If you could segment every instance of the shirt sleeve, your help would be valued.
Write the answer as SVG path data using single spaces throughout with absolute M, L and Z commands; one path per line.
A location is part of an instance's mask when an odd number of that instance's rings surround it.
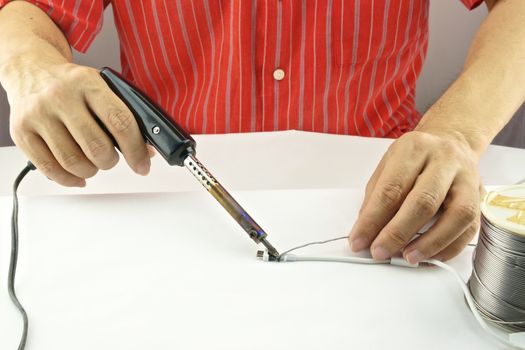
M 483 3 L 483 0 L 461 0 L 462 3 L 470 10 L 474 9 L 479 6 L 479 5 Z
M 48 14 L 55 23 L 62 31 L 66 37 L 70 45 L 78 51 L 82 52 L 86 52 L 96 36 L 100 31 L 103 21 L 103 12 L 105 7 L 109 2 L 109 0 L 70 0 L 66 1 L 60 0 L 25 0 L 35 5 Z M 0 0 L 0 8 L 1 8 L 12 0 Z

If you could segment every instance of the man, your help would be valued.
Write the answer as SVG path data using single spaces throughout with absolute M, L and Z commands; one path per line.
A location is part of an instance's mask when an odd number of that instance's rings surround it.
M 112 0 L 112 4 L 120 42 L 123 74 L 146 92 L 192 133 L 214 133 L 298 129 L 322 132 L 398 138 L 388 150 L 370 179 L 361 211 L 349 237 L 352 249 L 358 251 L 369 247 L 375 259 L 385 259 L 401 251 L 409 262 L 414 263 L 429 257 L 445 260 L 457 255 L 477 232 L 479 223 L 479 177 L 476 167 L 480 156 L 493 138 L 524 101 L 525 88 L 525 0 L 485 0 L 489 12 L 472 45 L 462 74 L 421 119 L 414 105 L 415 84 L 426 52 L 429 0 L 197 0 L 150 1 Z M 11 133 L 14 141 L 46 176 L 65 186 L 81 186 L 100 169 L 109 169 L 117 163 L 118 156 L 109 138 L 94 121 L 99 118 L 116 139 L 129 166 L 139 174 L 146 175 L 150 167 L 148 152 L 133 118 L 125 106 L 109 89 L 94 69 L 73 65 L 70 46 L 85 52 L 100 28 L 103 10 L 110 0 L 46 0 L 16 1 L 0 0 L 5 7 L 0 11 L 0 80 L 7 92 L 11 108 Z M 420 228 L 442 207 L 442 214 L 426 235 L 412 240 Z M 478 6 L 482 0 L 461 0 L 469 9 Z

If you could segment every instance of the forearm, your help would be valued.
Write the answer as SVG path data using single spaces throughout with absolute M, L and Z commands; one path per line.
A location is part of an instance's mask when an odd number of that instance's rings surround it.
M 68 43 L 60 29 L 56 26 L 49 16 L 37 7 L 24 1 L 13 1 L 0 10 L 0 81 L 5 85 L 9 84 L 8 78 L 22 74 L 30 74 L 31 67 L 40 63 L 57 64 L 71 62 L 72 54 Z
M 465 139 L 477 154 L 481 154 L 490 142 L 510 119 L 525 99 L 525 25 L 525 0 L 500 0 L 493 7 L 480 28 L 470 48 L 463 71 L 458 78 L 435 104 L 427 112 L 416 129 L 421 130 L 439 130 L 456 134 Z

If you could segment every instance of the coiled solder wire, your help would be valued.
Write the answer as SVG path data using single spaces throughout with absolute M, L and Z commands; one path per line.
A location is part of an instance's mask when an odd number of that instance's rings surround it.
M 473 297 L 479 310 L 488 321 L 507 329 L 525 331 L 525 236 L 514 233 L 506 229 L 493 224 L 482 215 L 479 241 L 475 254 L 473 264 L 473 271 L 468 284 Z

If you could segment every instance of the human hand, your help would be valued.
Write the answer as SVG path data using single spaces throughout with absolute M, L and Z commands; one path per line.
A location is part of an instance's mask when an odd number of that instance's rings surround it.
M 478 231 L 480 216 L 480 181 L 477 169 L 478 156 L 461 135 L 454 133 L 450 134 L 420 130 L 407 133 L 392 144 L 384 156 L 367 184 L 365 196 L 359 215 L 349 237 L 352 250 L 359 251 L 369 247 L 374 258 L 380 260 L 387 259 L 401 251 L 408 262 L 415 263 L 431 257 L 444 261 L 456 256 L 468 244 Z M 437 213 L 442 207 L 442 214 L 427 232 L 419 237 L 413 239 L 422 227 Z
M 101 169 L 110 169 L 118 163 L 119 156 L 110 138 L 96 122 L 97 117 L 116 140 L 123 155 L 130 167 L 138 174 L 145 175 L 149 172 L 151 151 L 149 152 L 133 115 L 126 106 L 110 89 L 95 69 L 66 62 L 48 62 L 35 58 L 33 62 L 26 57 L 22 62 L 15 62 L 2 67 L 2 82 L 7 92 L 11 109 L 10 122 L 10 132 L 15 143 L 44 175 L 60 184 L 67 186 L 84 186 L 86 178 L 92 177 Z

